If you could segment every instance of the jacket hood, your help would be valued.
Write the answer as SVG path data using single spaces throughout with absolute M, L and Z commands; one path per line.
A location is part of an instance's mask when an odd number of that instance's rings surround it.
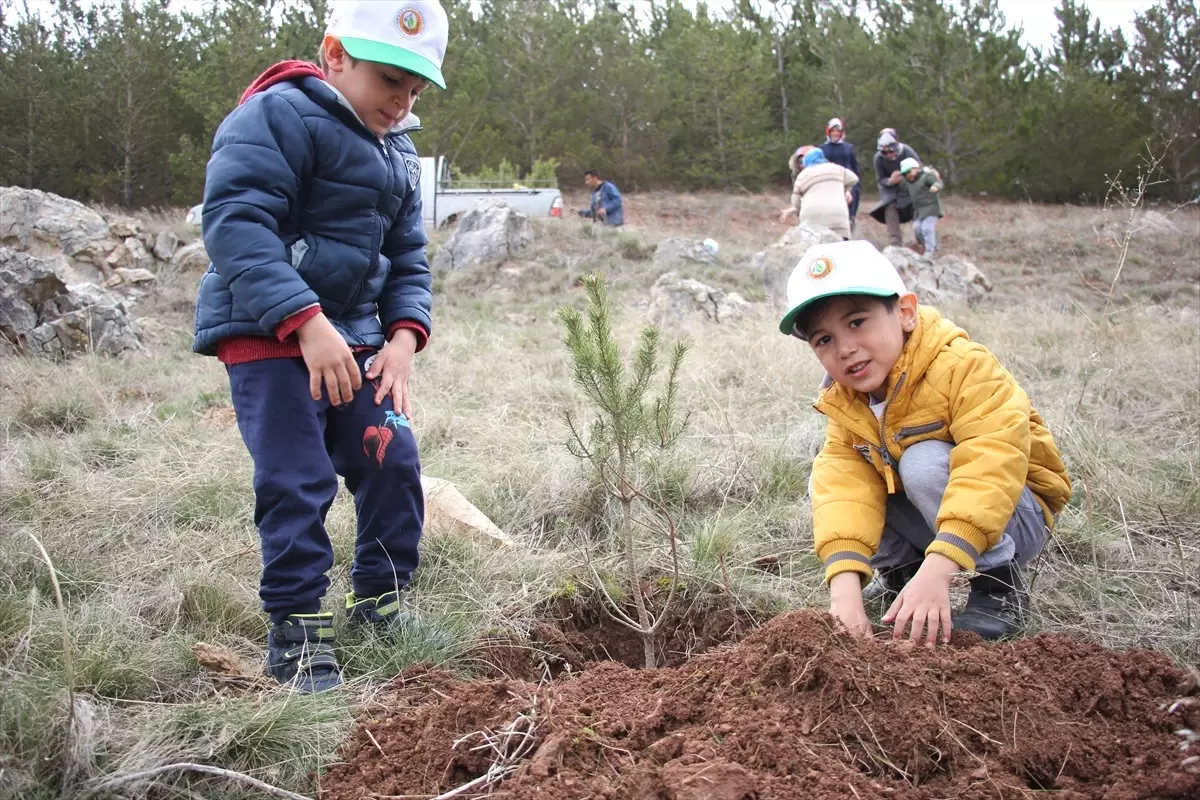
M 269 67 L 250 84 L 240 97 L 238 105 L 245 103 L 250 97 L 265 90 L 278 83 L 292 81 L 297 81 L 307 76 L 312 76 L 322 80 L 325 76 L 323 71 L 318 65 L 308 62 L 297 60 L 287 60 L 275 64 Z
M 325 74 L 318 65 L 298 60 L 278 62 L 267 69 L 251 83 L 239 100 L 239 106 L 256 94 L 263 92 L 280 83 L 291 83 L 298 86 L 318 102 L 331 109 L 339 107 L 349 112 L 361 124 L 361 120 L 347 99 L 331 84 L 326 80 Z M 420 119 L 414 114 L 410 112 L 389 131 L 388 135 L 403 134 L 421 129 Z

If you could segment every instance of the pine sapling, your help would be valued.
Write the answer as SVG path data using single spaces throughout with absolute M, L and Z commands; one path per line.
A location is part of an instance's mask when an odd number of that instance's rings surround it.
M 671 609 L 680 582 L 676 525 L 667 507 L 646 493 L 647 480 L 656 463 L 679 439 L 687 427 L 689 415 L 678 416 L 678 372 L 690 345 L 679 340 L 670 348 L 661 395 L 649 397 L 661 367 L 662 332 L 655 325 L 642 328 L 632 363 L 626 367 L 613 336 L 611 310 L 603 278 L 593 273 L 582 278 L 589 302 L 586 316 L 574 308 L 559 309 L 566 331 L 565 343 L 573 362 L 573 378 L 590 402 L 595 415 L 585 433 L 572 411 L 564 411 L 570 435 L 567 445 L 572 454 L 591 465 L 610 502 L 618 503 L 617 543 L 620 547 L 627 593 L 634 607 L 632 614 L 595 575 L 611 617 L 641 635 L 646 668 L 655 667 L 657 633 Z M 655 616 L 649 607 L 642 586 L 637 556 L 636 529 L 639 524 L 666 539 L 671 571 L 667 598 Z

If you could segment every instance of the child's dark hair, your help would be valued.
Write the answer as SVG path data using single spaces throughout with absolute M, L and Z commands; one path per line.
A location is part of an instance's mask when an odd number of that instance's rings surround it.
M 900 295 L 893 295 L 885 297 L 863 294 L 845 294 L 828 296 L 815 301 L 805 309 L 796 319 L 793 326 L 793 334 L 802 340 L 807 342 L 807 329 L 811 319 L 824 311 L 834 300 L 844 297 L 861 301 L 876 302 L 881 303 L 889 314 L 896 308 Z
M 584 177 L 594 177 L 598 179 L 600 178 L 599 172 L 593 169 L 589 169 L 584 172 Z

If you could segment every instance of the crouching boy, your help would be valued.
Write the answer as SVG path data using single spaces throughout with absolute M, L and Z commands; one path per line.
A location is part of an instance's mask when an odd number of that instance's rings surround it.
M 919 305 L 890 262 L 867 241 L 852 241 L 811 247 L 790 276 L 787 293 L 790 310 L 780 322 L 780 331 L 806 341 L 828 374 L 815 408 L 829 418 L 825 443 L 813 466 L 810 486 L 816 551 L 824 563 L 831 596 L 830 613 L 855 635 L 871 635 L 864 599 L 880 597 L 890 604 L 883 619 L 900 638 L 911 624 L 911 639 L 948 641 L 952 627 L 974 631 L 990 640 L 1018 635 L 1029 604 L 1020 568 L 1041 552 L 1056 515 L 1070 498 L 1070 486 L 1064 463 L 1046 426 L 1020 386 L 989 351 L 932 308 Z M 951 617 L 951 576 L 962 570 L 975 570 L 965 609 Z

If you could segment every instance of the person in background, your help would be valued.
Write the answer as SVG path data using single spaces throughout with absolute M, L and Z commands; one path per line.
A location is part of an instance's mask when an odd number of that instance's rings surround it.
M 852 197 L 851 190 L 858 182 L 858 178 L 850 171 L 838 165 L 827 162 L 821 149 L 812 147 L 803 158 L 801 171 L 795 180 L 790 206 L 782 211 L 780 217 L 781 221 L 788 221 L 798 213 L 799 220 L 828 228 L 847 240 L 852 235 L 848 208 Z
M 850 228 L 852 236 L 855 228 L 856 217 L 860 199 L 861 182 L 861 174 L 854 145 L 845 140 L 845 126 L 840 118 L 835 117 L 829 120 L 825 128 L 826 140 L 821 149 L 827 161 L 840 166 L 852 172 L 858 180 L 851 190 L 852 198 L 849 206 Z
M 623 210 L 623 199 L 617 187 L 610 181 L 602 180 L 597 170 L 587 170 L 584 175 L 584 182 L 592 192 L 590 208 L 578 211 L 580 216 L 598 221 L 609 226 L 618 227 L 624 225 Z
M 875 173 L 880 193 L 880 200 L 870 213 L 873 218 L 886 224 L 890 245 L 903 246 L 901 224 L 912 219 L 911 198 L 900 174 L 900 163 L 906 158 L 920 159 L 914 149 L 900 142 L 894 129 L 884 128 L 877 140 L 877 150 L 874 160 Z
M 790 172 L 790 181 L 794 183 L 795 179 L 803 168 L 802 162 L 805 155 L 815 147 L 812 145 L 802 145 L 794 151 L 792 155 L 789 157 L 788 164 Z
M 928 166 L 923 167 L 916 159 L 908 158 L 901 163 L 900 171 L 904 175 L 913 205 L 913 228 L 918 244 L 923 247 L 923 254 L 932 257 L 937 253 L 936 222 L 944 215 L 939 194 L 943 184 L 936 170 Z

